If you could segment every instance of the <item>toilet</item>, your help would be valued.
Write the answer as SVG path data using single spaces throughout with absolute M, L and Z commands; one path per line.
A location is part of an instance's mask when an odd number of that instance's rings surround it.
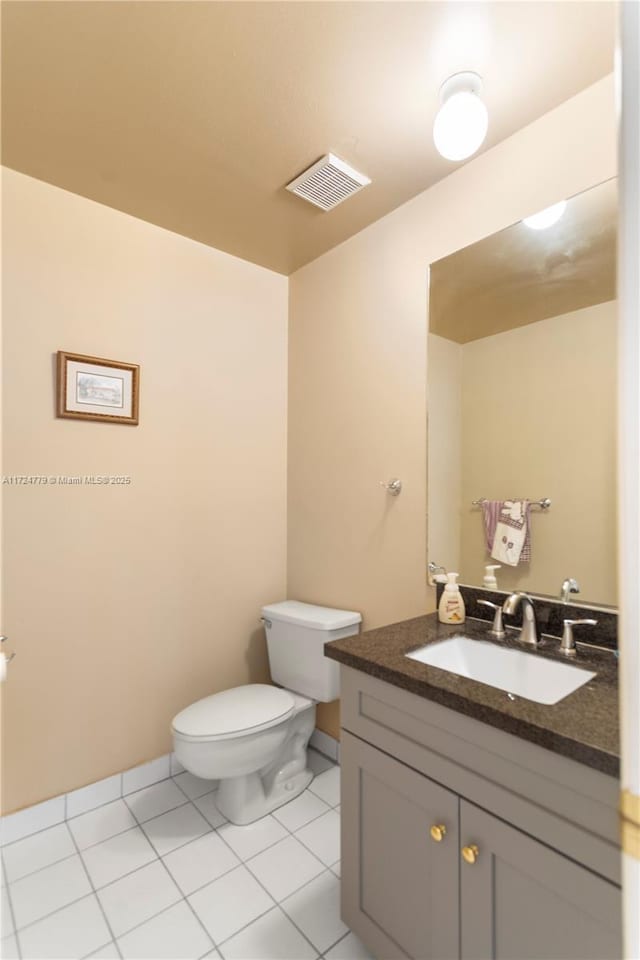
M 202 699 L 185 708 L 173 719 L 172 728 L 175 756 L 184 768 L 197 777 L 220 781 L 216 803 L 221 813 L 233 824 L 248 824 L 262 817 L 302 793 L 314 777 L 307 767 L 307 747 L 315 726 L 315 703 L 336 700 L 339 695 L 339 668 L 337 663 L 324 657 L 324 643 L 356 634 L 362 621 L 359 613 L 285 600 L 262 608 L 262 619 L 266 634 L 271 675 L 275 684 L 249 684 L 225 690 Z

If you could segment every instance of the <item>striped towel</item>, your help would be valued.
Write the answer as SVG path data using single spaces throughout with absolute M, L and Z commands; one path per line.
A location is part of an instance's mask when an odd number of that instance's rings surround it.
M 497 501 L 483 500 L 482 505 L 487 553 L 492 557 L 512 566 L 531 561 L 530 503 L 525 500 L 515 500 Z M 496 543 L 496 533 L 500 524 L 499 543 Z M 509 529 L 513 530 L 513 538 L 509 540 Z

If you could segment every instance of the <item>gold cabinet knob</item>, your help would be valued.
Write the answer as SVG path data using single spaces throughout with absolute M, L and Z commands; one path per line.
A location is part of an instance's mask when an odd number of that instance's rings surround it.
M 462 856 L 466 863 L 471 865 L 475 864 L 478 858 L 479 854 L 479 850 L 478 845 L 472 844 L 471 845 L 465 846 L 461 849 Z
M 437 842 L 441 842 L 444 838 L 447 832 L 445 824 L 433 824 L 430 829 L 430 835 L 433 841 Z

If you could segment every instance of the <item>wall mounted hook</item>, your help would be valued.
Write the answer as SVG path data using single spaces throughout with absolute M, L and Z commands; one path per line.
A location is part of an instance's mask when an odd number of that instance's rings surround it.
M 380 481 L 380 485 L 385 488 L 390 495 L 396 497 L 401 493 L 402 489 L 402 483 L 400 479 L 396 478 L 392 478 L 392 479 L 386 482 L 384 481 Z

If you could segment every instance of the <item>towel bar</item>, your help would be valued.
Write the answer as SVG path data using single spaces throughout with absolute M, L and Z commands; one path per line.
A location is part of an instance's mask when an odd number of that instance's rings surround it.
M 542 499 L 533 501 L 529 501 L 531 506 L 538 506 L 544 510 L 548 509 L 551 505 L 551 499 L 547 498 L 542 498 Z M 485 502 L 487 498 L 479 498 L 479 499 L 472 501 L 472 506 L 478 506 Z M 511 498 L 514 499 L 521 499 L 519 498 Z

